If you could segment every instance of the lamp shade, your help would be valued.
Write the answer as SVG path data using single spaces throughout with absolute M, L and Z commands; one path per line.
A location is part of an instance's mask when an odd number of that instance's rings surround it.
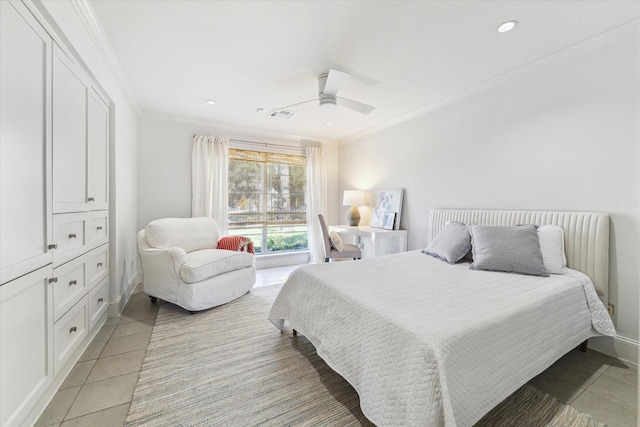
M 364 205 L 364 195 L 363 191 L 359 190 L 345 190 L 343 198 L 343 206 L 359 206 Z

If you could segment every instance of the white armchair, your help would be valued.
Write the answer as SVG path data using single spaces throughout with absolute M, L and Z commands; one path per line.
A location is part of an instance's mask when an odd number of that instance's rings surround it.
M 152 221 L 137 235 L 138 249 L 142 264 L 144 292 L 150 296 L 153 303 L 158 298 L 178 305 L 192 312 L 206 309 L 227 303 L 245 294 L 254 286 L 256 277 L 255 260 L 251 245 L 238 236 L 220 238 L 217 224 L 212 218 L 169 218 Z

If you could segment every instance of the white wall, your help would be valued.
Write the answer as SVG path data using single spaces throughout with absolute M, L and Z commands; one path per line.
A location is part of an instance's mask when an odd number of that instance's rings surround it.
M 299 145 L 301 138 L 209 123 L 146 115 L 142 115 L 139 122 L 138 169 L 138 229 L 141 229 L 152 220 L 167 217 L 191 217 L 191 166 L 192 136 L 196 134 L 225 136 L 231 139 Z M 338 189 L 338 144 L 334 141 L 321 141 L 327 173 L 328 213 L 335 218 L 338 213 L 337 197 Z
M 520 76 L 466 99 L 377 133 L 340 146 L 340 188 L 405 188 L 405 198 L 401 227 L 408 230 L 410 250 L 426 246 L 429 209 L 434 208 L 466 208 L 598 211 L 611 213 L 610 302 L 616 306 L 614 320 L 621 340 L 637 346 L 638 334 L 638 259 L 640 251 L 640 194 L 639 181 L 640 109 L 640 42 L 637 32 Z
M 45 1 L 35 4 L 45 16 L 50 24 L 59 35 L 79 57 L 112 101 L 112 112 L 116 113 L 112 120 L 112 141 L 110 149 L 110 239 L 110 304 L 121 309 L 130 286 L 136 283 L 137 262 L 137 248 L 135 239 L 137 212 L 137 175 L 136 166 L 137 144 L 137 118 L 133 107 L 128 100 L 118 80 L 88 31 L 71 1 Z

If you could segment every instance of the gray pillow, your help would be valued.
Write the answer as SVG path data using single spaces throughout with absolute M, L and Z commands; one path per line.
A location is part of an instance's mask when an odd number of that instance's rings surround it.
M 474 225 L 469 228 L 471 236 L 473 259 L 470 269 L 506 272 L 540 276 L 550 276 L 544 266 L 543 259 L 540 248 L 538 234 L 534 225 L 505 226 L 490 226 Z
M 452 222 L 445 226 L 431 242 L 427 246 L 423 253 L 433 256 L 448 263 L 453 264 L 457 262 L 465 256 L 471 248 L 471 241 L 468 226 L 462 223 Z

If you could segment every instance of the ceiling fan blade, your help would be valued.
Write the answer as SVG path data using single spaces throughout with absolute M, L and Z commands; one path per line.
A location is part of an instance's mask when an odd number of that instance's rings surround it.
M 326 82 L 324 88 L 321 92 L 327 95 L 331 95 L 335 96 L 338 91 L 344 84 L 350 75 L 347 73 L 332 69 L 330 69 L 327 76 Z
M 319 99 L 317 98 L 309 100 L 305 101 L 304 101 L 289 105 L 273 109 L 276 110 L 283 110 L 296 106 L 308 103 L 310 102 L 319 101 Z
M 344 98 L 337 97 L 337 102 L 339 106 L 347 108 L 366 115 L 373 111 L 376 108 L 359 102 Z

